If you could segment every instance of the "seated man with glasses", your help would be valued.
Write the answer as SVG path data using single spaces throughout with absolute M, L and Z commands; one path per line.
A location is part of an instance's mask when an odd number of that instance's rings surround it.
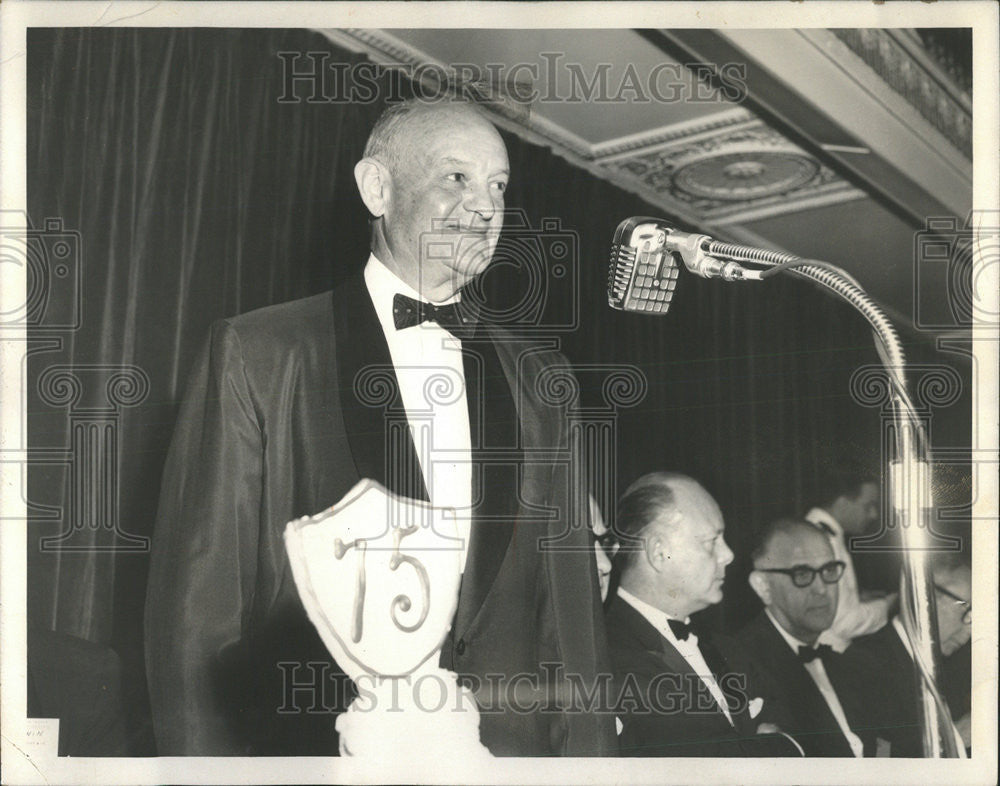
M 916 685 L 917 677 L 910 642 L 901 618 L 898 614 L 881 631 L 855 640 L 844 656 L 856 672 L 869 675 L 873 680 L 869 689 L 873 705 L 879 710 L 875 719 L 877 735 L 889 745 L 888 756 L 905 758 L 922 757 L 923 753 L 920 709 Z M 947 659 L 961 649 L 971 638 L 971 568 L 959 553 L 938 553 L 931 558 L 931 567 L 935 591 L 940 655 Z M 954 732 L 959 753 L 970 747 L 970 724 L 968 712 L 961 718 L 956 718 Z
M 799 742 L 806 756 L 837 757 L 860 757 L 866 754 L 866 744 L 860 735 L 868 724 L 863 694 L 840 655 L 824 644 L 816 645 L 821 633 L 832 624 L 838 605 L 838 583 L 844 573 L 845 563 L 835 559 L 828 537 L 806 521 L 781 518 L 765 527 L 752 554 L 753 569 L 748 581 L 765 606 L 761 614 L 740 631 L 736 638 L 740 656 L 768 675 L 773 701 L 784 706 L 792 721 L 782 728 Z M 867 754 L 874 755 L 874 737 L 869 742 Z

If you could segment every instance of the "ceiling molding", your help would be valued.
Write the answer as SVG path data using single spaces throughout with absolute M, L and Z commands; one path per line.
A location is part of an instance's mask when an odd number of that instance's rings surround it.
M 875 29 L 835 29 L 828 31 L 841 41 L 895 93 L 908 103 L 971 162 L 972 156 L 972 110 L 971 101 L 940 67 L 922 50 L 921 45 L 902 31 Z
M 529 109 L 518 114 L 499 112 L 488 102 L 483 103 L 499 126 L 537 144 L 545 145 L 578 166 L 635 194 L 696 227 L 714 221 L 721 227 L 746 220 L 757 219 L 862 197 L 862 193 L 771 129 L 742 106 L 732 105 L 717 113 L 595 143 Z M 334 43 L 370 57 L 375 62 L 385 66 L 434 67 L 447 74 L 447 63 L 383 30 L 359 29 L 321 30 Z
M 637 149 L 647 151 L 671 144 L 683 139 L 690 143 L 706 135 L 711 135 L 722 129 L 730 130 L 743 125 L 752 125 L 760 122 L 750 112 L 740 107 L 735 107 L 712 115 L 706 118 L 697 118 L 663 127 L 626 136 L 591 145 L 590 152 L 591 157 L 604 163 L 620 157 L 631 157 Z
M 685 124 L 688 136 L 671 127 L 641 137 L 652 139 L 670 138 L 670 142 L 660 142 L 599 159 L 603 168 L 637 180 L 657 195 L 657 199 L 683 203 L 704 219 L 723 225 L 777 215 L 864 197 L 864 193 L 853 187 L 807 153 L 745 111 L 741 109 L 715 115 L 706 122 Z

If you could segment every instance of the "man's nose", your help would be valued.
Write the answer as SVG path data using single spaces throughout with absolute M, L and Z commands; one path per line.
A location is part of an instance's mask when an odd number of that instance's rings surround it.
M 971 638 L 971 626 L 964 624 L 962 630 L 958 633 L 957 638 L 959 642 L 959 646 L 964 646 Z
M 725 566 L 729 565 L 734 560 L 734 554 L 725 541 L 723 539 L 718 557 L 719 564 Z
M 817 573 L 814 578 L 812 584 L 810 585 L 810 589 L 814 594 L 821 595 L 826 595 L 830 594 L 830 588 L 835 585 L 829 585 L 823 581 L 821 576 Z
M 483 187 L 476 187 L 470 190 L 466 198 L 464 205 L 466 210 L 477 213 L 483 220 L 489 221 L 493 218 L 497 211 L 497 204 L 491 192 L 490 187 L 487 185 Z

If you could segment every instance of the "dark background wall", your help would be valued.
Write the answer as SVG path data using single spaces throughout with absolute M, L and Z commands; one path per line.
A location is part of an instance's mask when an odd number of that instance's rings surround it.
M 307 30 L 31 29 L 28 35 L 28 202 L 30 219 L 45 249 L 29 278 L 31 316 L 26 373 L 29 440 L 29 614 L 32 623 L 110 645 L 122 656 L 133 751 L 152 755 L 142 656 L 142 608 L 160 473 L 190 363 L 212 320 L 325 290 L 366 258 L 367 220 L 351 172 L 382 103 L 278 102 L 284 88 L 278 51 L 331 51 L 331 61 L 359 61 Z M 847 455 L 880 468 L 880 412 L 854 401 L 849 380 L 858 367 L 877 362 L 868 329 L 850 310 L 800 281 L 784 280 L 737 288 L 684 276 L 669 315 L 658 318 L 616 313 L 606 306 L 606 261 L 613 230 L 624 217 L 662 212 L 572 166 L 552 153 L 507 134 L 513 176 L 506 203 L 524 211 L 527 228 L 508 223 L 495 266 L 482 284 L 498 308 L 518 301 L 539 284 L 513 263 L 524 258 L 525 236 L 547 249 L 560 236 L 574 249 L 561 276 L 544 260 L 542 324 L 566 327 L 553 335 L 580 370 L 583 404 L 601 403 L 599 374 L 587 368 L 629 364 L 641 370 L 649 386 L 643 402 L 618 412 L 615 468 L 619 489 L 645 471 L 667 468 L 693 474 L 717 497 L 726 517 L 729 543 L 740 558 L 730 570 L 725 604 L 713 614 L 717 625 L 732 629 L 754 608 L 745 580 L 745 555 L 755 529 L 772 517 L 804 509 L 807 489 Z M 969 446 L 969 370 L 961 361 L 908 338 L 908 351 L 919 362 L 952 364 L 965 381 L 958 399 L 933 413 L 936 443 Z M 969 497 L 967 475 L 944 476 L 945 502 Z M 58 267 L 57 240 L 79 242 L 66 267 Z M 548 218 L 559 220 L 558 229 L 539 232 Z

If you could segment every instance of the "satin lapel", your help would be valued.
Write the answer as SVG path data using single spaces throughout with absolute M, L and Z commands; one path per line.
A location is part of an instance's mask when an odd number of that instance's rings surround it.
M 609 614 L 619 615 L 626 623 L 644 650 L 657 656 L 664 665 L 666 673 L 685 675 L 687 680 L 696 679 L 701 683 L 701 678 L 671 642 L 666 639 L 646 618 L 621 598 L 615 598 Z M 699 649 L 717 681 L 721 675 L 717 670 L 718 664 L 722 662 L 721 656 L 710 644 L 706 650 L 705 640 L 699 637 Z M 721 709 L 717 704 L 715 713 L 728 728 L 729 723 Z
M 360 478 L 371 478 L 380 482 L 389 490 L 406 497 L 427 500 L 428 496 L 409 429 L 405 427 L 405 415 L 388 347 L 361 272 L 357 271 L 333 291 L 335 360 L 339 387 L 339 399 L 352 456 Z M 398 424 L 392 431 L 394 442 L 387 452 L 387 423 L 391 420 Z
M 839 725 L 821 691 L 802 663 L 767 617 L 762 614 L 758 619 L 772 654 L 775 674 L 780 675 L 782 680 L 786 682 L 788 695 L 793 696 L 810 716 L 818 720 L 822 728 L 839 730 Z M 836 745 L 840 751 L 839 755 L 852 755 L 850 745 L 841 732 L 836 737 Z
M 472 341 L 464 341 L 464 370 L 469 414 L 473 469 L 473 500 L 483 500 L 474 513 L 465 570 L 462 581 L 455 623 L 456 635 L 460 637 L 471 625 L 496 579 L 513 536 L 518 509 L 517 469 L 522 463 L 520 454 L 513 454 L 504 459 L 512 462 L 512 467 L 499 467 L 488 458 L 488 449 L 511 445 L 510 435 L 520 445 L 520 437 L 513 433 L 512 425 L 517 429 L 516 393 L 500 359 L 502 353 L 482 328 Z
M 669 669 L 670 673 L 695 675 L 694 671 L 688 663 L 676 649 L 648 620 L 628 603 L 617 596 L 612 603 L 609 614 L 616 616 L 623 622 L 632 633 L 643 650 L 657 656 Z

